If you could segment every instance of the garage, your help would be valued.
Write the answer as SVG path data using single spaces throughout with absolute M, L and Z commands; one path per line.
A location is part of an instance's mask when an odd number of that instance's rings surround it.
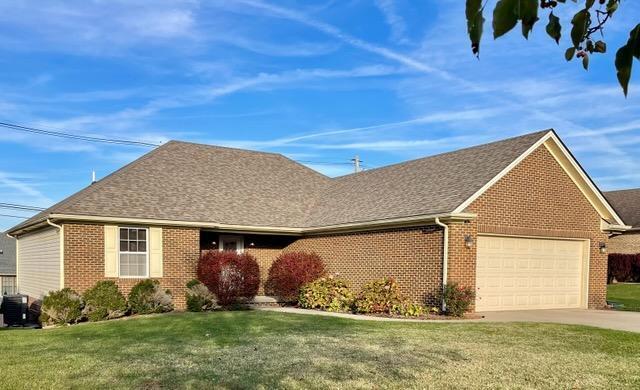
M 477 290 L 476 311 L 523 310 L 563 308 L 577 308 L 586 306 L 585 292 L 587 287 L 585 282 L 586 262 L 588 255 L 588 240 L 552 239 L 499 236 L 478 236 L 476 284 Z

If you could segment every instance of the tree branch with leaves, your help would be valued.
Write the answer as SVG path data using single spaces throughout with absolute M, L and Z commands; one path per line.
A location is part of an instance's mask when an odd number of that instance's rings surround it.
M 604 40 L 604 27 L 612 18 L 620 6 L 621 0 L 583 0 L 585 6 L 574 14 L 570 22 L 571 26 L 570 36 L 573 45 L 565 51 L 565 58 L 568 62 L 575 58 L 580 59 L 585 70 L 588 70 L 590 57 L 595 54 L 607 53 L 607 46 Z M 498 0 L 493 11 L 492 27 L 494 39 L 501 37 L 512 30 L 520 21 L 523 36 L 528 39 L 529 35 L 539 18 L 539 13 L 543 11 L 549 11 L 546 29 L 547 34 L 559 45 L 562 34 L 562 24 L 560 18 L 554 14 L 554 10 L 567 0 Z M 618 50 L 616 54 L 615 65 L 619 82 L 626 97 L 628 90 L 634 58 L 640 60 L 640 23 L 631 32 L 627 43 Z M 467 28 L 473 54 L 479 57 L 485 19 L 483 14 L 486 6 L 486 1 L 480 0 L 466 0 L 466 13 Z M 576 4 L 579 0 L 571 0 Z

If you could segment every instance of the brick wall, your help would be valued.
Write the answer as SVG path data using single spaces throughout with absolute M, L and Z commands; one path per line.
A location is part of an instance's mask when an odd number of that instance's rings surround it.
M 104 278 L 104 229 L 102 225 L 92 224 L 64 224 L 65 233 L 64 238 L 64 260 L 65 285 L 81 293 L 91 287 L 99 280 L 115 280 L 123 294 L 128 294 L 132 286 L 141 279 Z M 176 308 L 182 309 L 185 305 L 185 286 L 188 281 L 196 277 L 196 268 L 199 255 L 199 229 L 163 227 L 163 278 L 158 278 L 163 288 L 171 290 Z
M 610 238 L 608 249 L 608 253 L 627 254 L 636 254 L 640 253 L 640 232 L 634 231 Z
M 439 304 L 435 298 L 440 291 L 442 270 L 442 230 L 436 227 L 396 229 L 370 232 L 327 235 L 303 238 L 288 246 L 285 251 L 299 251 L 314 252 L 321 256 L 329 272 L 334 273 L 350 281 L 356 291 L 366 282 L 387 276 L 395 277 L 405 293 L 413 300 L 434 305 Z
M 600 231 L 600 216 L 545 147 L 541 146 L 469 206 L 468 211 L 479 215 L 467 229 L 477 229 L 478 234 L 487 233 L 549 237 L 585 238 L 590 240 L 589 307 L 596 308 L 605 306 L 606 299 L 607 255 L 599 252 L 599 242 L 608 242 L 608 236 Z M 458 279 L 475 283 L 475 252 L 462 250 L 457 258 L 455 254 L 450 261 L 450 279 Z M 459 235 L 451 234 L 450 246 L 459 245 L 464 241 Z

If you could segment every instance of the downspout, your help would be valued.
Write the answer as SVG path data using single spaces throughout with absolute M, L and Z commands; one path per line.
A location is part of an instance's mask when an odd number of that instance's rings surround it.
M 59 239 L 60 265 L 59 269 L 60 275 L 60 289 L 64 289 L 64 233 L 63 226 L 55 224 L 56 223 L 51 222 L 49 218 L 46 219 L 47 224 L 53 227 L 58 229 Z
M 47 219 L 46 221 L 49 225 L 54 227 L 58 229 L 60 231 L 62 230 L 62 226 L 56 224 L 50 221 L 50 219 Z
M 448 269 L 449 235 L 449 229 L 448 225 L 440 221 L 439 217 L 435 217 L 435 223 L 443 228 L 443 245 L 442 282 L 442 290 L 444 294 L 445 287 L 447 283 L 448 273 Z M 443 293 L 442 304 L 441 302 L 442 311 L 445 312 L 446 310 L 446 305 Z

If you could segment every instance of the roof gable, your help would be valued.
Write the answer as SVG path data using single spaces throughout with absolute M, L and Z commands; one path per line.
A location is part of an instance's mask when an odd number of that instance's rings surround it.
M 608 224 L 617 228 L 623 228 L 625 224 L 592 180 L 559 138 L 553 130 L 550 130 L 536 142 L 508 165 L 498 174 L 486 183 L 475 193 L 456 208 L 453 212 L 462 212 L 499 180 L 509 173 L 513 168 L 519 164 L 539 147 L 545 147 L 568 175 L 599 214 Z

